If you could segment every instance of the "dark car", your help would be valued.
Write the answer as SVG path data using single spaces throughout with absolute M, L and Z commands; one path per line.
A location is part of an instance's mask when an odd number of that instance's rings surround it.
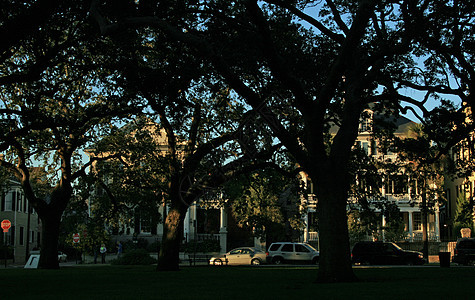
M 456 245 L 454 249 L 454 256 L 452 260 L 455 264 L 456 263 L 464 265 L 475 265 L 475 238 L 464 238 L 458 240 Z
M 425 261 L 421 252 L 411 251 L 404 250 L 394 243 L 386 242 L 359 242 L 354 245 L 352 252 L 352 262 L 356 264 L 385 265 L 421 265 L 425 263 Z

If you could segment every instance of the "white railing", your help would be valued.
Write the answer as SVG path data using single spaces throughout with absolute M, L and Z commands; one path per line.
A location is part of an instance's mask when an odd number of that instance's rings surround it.
M 220 240 L 220 235 L 218 234 L 196 234 L 198 235 L 196 237 L 198 241 L 209 240 Z
M 308 239 L 310 241 L 318 241 L 318 232 L 309 232 Z

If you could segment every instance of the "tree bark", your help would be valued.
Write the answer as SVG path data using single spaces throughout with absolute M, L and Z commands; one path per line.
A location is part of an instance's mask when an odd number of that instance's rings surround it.
M 318 178 L 316 182 L 316 193 L 318 200 L 319 212 L 318 210 L 320 241 L 320 259 L 317 277 L 317 282 L 350 282 L 357 281 L 351 266 L 351 258 L 347 220 L 347 189 L 344 178 L 347 177 L 336 169 L 328 168 L 327 176 L 324 178 Z
M 164 226 L 164 235 L 162 240 L 157 267 L 157 271 L 175 271 L 179 270 L 179 256 L 180 244 L 183 238 L 184 220 L 186 213 L 186 208 L 184 204 L 172 204 L 172 207 L 168 213 Z
M 58 254 L 58 244 L 62 212 L 50 212 L 45 215 L 40 215 L 41 220 L 42 224 L 42 236 L 40 256 L 38 267 L 42 269 L 59 269 Z

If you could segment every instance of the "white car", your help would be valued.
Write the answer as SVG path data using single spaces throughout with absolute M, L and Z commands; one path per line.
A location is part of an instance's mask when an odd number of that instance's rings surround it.
M 262 264 L 266 262 L 266 253 L 262 251 L 255 248 L 247 247 L 241 247 L 232 250 L 222 255 L 216 257 L 212 257 L 209 262 L 212 265 L 258 265 Z
M 308 263 L 317 264 L 319 261 L 319 252 L 312 246 L 306 243 L 280 242 L 271 244 L 268 250 L 267 255 L 267 260 L 269 263 L 280 264 L 285 262 L 294 263 Z

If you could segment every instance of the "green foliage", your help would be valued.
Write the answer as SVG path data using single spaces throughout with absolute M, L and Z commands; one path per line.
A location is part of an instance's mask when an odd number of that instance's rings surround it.
M 300 231 L 303 227 L 299 209 L 300 203 L 299 182 L 294 178 L 288 178 L 273 170 L 262 170 L 247 176 L 241 176 L 228 183 L 225 188 L 226 194 L 231 201 L 231 206 L 233 215 L 239 226 L 253 230 L 253 233 L 258 236 L 264 237 L 268 234 L 279 231 L 276 227 L 283 227 L 283 231 L 287 231 L 286 235 L 291 238 L 293 231 Z
M 355 210 L 350 212 L 348 216 L 348 225 L 350 238 L 350 242 L 365 240 L 369 237 L 375 238 L 380 240 L 382 239 L 381 230 L 384 230 L 384 240 L 395 242 L 402 240 L 405 236 L 405 225 L 399 209 L 395 203 L 382 200 L 374 206 L 382 212 L 378 213 L 372 208 L 366 207 L 366 209 Z M 382 213 L 385 216 L 386 226 L 382 227 L 381 224 Z
M 162 148 L 164 144 L 164 134 L 159 125 L 144 117 L 139 117 L 120 128 L 115 128 L 111 134 L 105 137 L 98 143 L 93 151 L 94 155 L 101 155 L 105 154 L 115 156 L 110 160 L 98 163 L 91 174 L 92 180 L 88 182 L 87 189 L 95 191 L 92 210 L 95 215 L 99 215 L 110 225 L 118 228 L 119 224 L 133 226 L 133 221 L 137 216 L 150 219 L 151 223 L 156 224 L 160 221 L 160 215 L 157 208 L 163 200 L 162 191 L 166 190 L 169 179 L 167 175 L 167 158 Z
M 382 229 L 386 231 L 384 237 L 386 241 L 397 242 L 402 240 L 405 236 L 405 225 L 398 206 L 394 203 L 390 202 L 388 203 L 384 203 L 383 208 L 382 206 L 382 211 L 385 217 L 386 225 Z
M 473 218 L 473 204 L 470 200 L 465 197 L 465 193 L 462 193 L 457 199 L 457 207 L 454 218 L 453 229 L 453 233 L 455 237 L 461 237 L 460 229 L 465 228 L 470 228 L 473 234 L 475 228 Z
M 220 252 L 221 250 L 220 244 L 219 240 L 209 239 L 208 240 L 198 241 L 191 241 L 181 245 L 180 250 L 181 251 L 188 253 L 201 252 Z
M 150 243 L 146 246 L 146 250 L 149 252 L 159 252 L 159 250 L 161 246 L 161 242 L 157 241 Z
M 118 258 L 111 261 L 112 266 L 113 265 L 148 265 L 152 264 L 157 263 L 157 260 L 151 257 L 148 252 L 144 249 L 135 249 L 126 252 L 122 254 L 122 256 Z
M 353 243 L 359 241 L 366 240 L 368 236 L 373 236 L 377 235 L 378 226 L 380 222 L 379 217 L 373 210 L 365 209 L 367 210 L 355 210 L 349 213 L 348 220 L 348 225 L 350 242 Z
M 78 224 L 75 229 L 67 233 L 63 238 L 66 245 L 74 247 L 77 251 L 82 252 L 88 253 L 92 255 L 96 249 L 97 252 L 102 243 L 106 244 L 106 247 L 109 252 L 112 250 L 110 238 L 109 234 L 104 228 L 104 226 L 102 222 L 97 223 L 91 220 L 86 224 Z M 73 243 L 73 236 L 76 232 L 80 234 L 80 243 Z

